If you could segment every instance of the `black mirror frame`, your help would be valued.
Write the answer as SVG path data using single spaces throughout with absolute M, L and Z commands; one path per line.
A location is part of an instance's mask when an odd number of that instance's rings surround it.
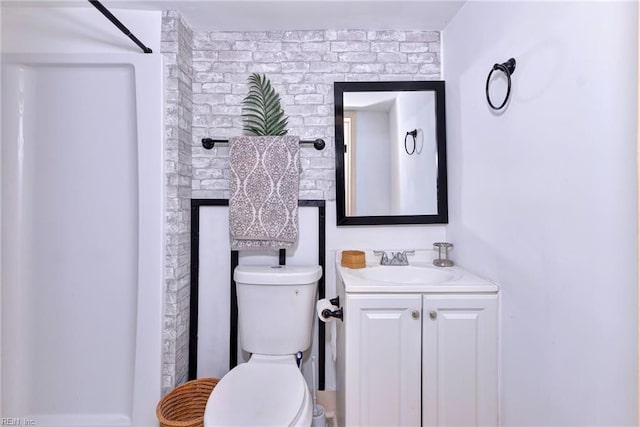
M 334 82 L 335 130 L 336 193 L 337 226 L 359 225 L 419 224 L 448 224 L 446 137 L 445 101 L 445 81 L 382 81 L 380 82 Z M 435 91 L 435 100 L 436 128 L 438 166 L 437 179 L 437 213 L 432 215 L 401 215 L 379 216 L 346 216 L 345 203 L 344 156 L 344 116 L 343 93 L 348 92 L 372 92 L 375 91 Z

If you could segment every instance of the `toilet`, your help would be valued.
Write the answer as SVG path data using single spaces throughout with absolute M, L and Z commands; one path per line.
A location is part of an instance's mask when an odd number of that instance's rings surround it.
M 312 327 L 315 310 L 317 283 L 322 275 L 322 268 L 318 266 L 237 266 L 234 272 L 237 293 L 239 334 L 241 347 L 251 354 L 250 360 L 235 367 L 220 380 L 209 397 L 205 408 L 204 427 L 226 426 L 311 426 L 313 412 L 311 393 L 296 362 L 296 353 L 306 350 L 311 345 Z

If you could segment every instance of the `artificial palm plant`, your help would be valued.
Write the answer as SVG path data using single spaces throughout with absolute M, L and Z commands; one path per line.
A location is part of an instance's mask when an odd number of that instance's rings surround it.
M 269 80 L 264 74 L 253 73 L 248 77 L 249 89 L 249 93 L 243 100 L 243 130 L 258 136 L 277 136 L 286 135 L 288 131 L 286 127 L 288 123 L 288 117 L 284 115 L 284 111 L 281 105 L 279 94 L 273 88 Z

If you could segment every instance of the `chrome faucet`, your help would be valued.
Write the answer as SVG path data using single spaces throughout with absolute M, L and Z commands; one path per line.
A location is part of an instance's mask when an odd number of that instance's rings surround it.
M 380 265 L 387 266 L 405 266 L 409 265 L 407 255 L 416 253 L 414 250 L 407 251 L 391 252 L 391 259 L 385 251 L 374 251 L 374 255 L 381 255 Z

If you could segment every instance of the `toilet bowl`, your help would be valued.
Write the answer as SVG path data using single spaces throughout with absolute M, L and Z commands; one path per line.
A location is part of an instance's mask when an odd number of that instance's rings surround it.
M 252 355 L 249 361 L 235 367 L 222 378 L 211 394 L 205 407 L 204 422 L 205 427 L 222 426 L 311 426 L 313 409 L 310 391 L 296 361 L 295 354 L 310 347 L 317 287 L 317 282 L 323 274 L 320 266 L 238 266 L 233 273 L 237 288 L 238 322 L 241 347 Z
M 207 403 L 204 416 L 204 426 L 310 426 L 312 419 L 312 399 L 305 380 L 296 364 L 295 356 L 265 356 L 255 355 L 246 363 L 240 364 L 225 375 L 215 388 Z

